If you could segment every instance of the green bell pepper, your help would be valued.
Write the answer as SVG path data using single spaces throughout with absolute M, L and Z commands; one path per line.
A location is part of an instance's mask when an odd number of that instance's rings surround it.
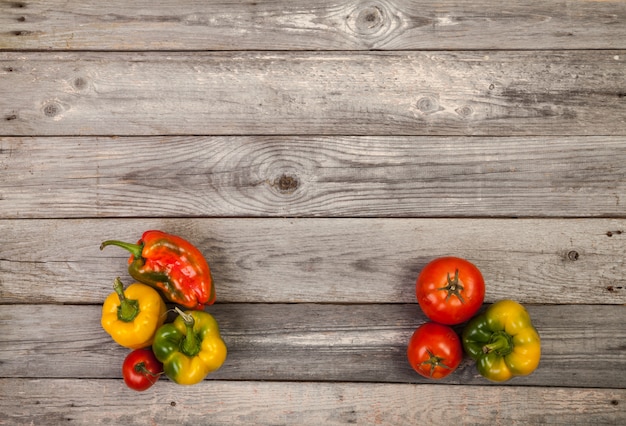
M 475 317 L 467 324 L 462 333 L 462 341 L 465 352 L 476 362 L 479 373 L 486 378 L 492 381 L 500 382 L 508 380 L 515 376 L 521 376 L 530 374 L 538 367 L 540 356 L 540 338 L 538 332 L 531 323 L 530 316 L 523 306 L 513 300 L 502 300 L 488 307 L 484 313 Z
M 163 365 L 164 372 L 170 379 L 179 384 L 190 385 L 200 382 L 210 373 L 218 369 L 224 363 L 227 353 L 227 348 L 221 337 L 218 324 L 212 315 L 204 311 L 192 310 L 183 312 L 176 307 L 179 316 L 171 323 L 161 326 L 156 332 L 152 346 L 155 356 Z

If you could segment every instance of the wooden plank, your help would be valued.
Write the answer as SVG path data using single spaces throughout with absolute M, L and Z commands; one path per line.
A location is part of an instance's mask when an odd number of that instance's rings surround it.
M 230 135 L 257 134 L 392 135 L 626 135 L 624 100 L 626 51 L 563 51 L 369 52 L 265 52 L 35 53 L 0 52 L 0 103 L 1 135 Z
M 573 303 L 626 304 L 626 283 L 624 275 L 626 224 L 625 220 L 595 219 L 551 220 L 539 219 L 251 219 L 141 219 L 115 220 L 0 220 L 0 233 L 3 237 L 0 259 L 0 303 L 100 303 L 111 290 L 112 280 L 117 276 L 130 280 L 126 271 L 127 252 L 113 246 L 101 252 L 98 245 L 105 239 L 136 241 L 146 229 L 159 229 L 182 236 L 195 244 L 205 255 L 212 267 L 218 302 L 243 302 L 414 303 L 414 281 L 426 263 L 438 256 L 454 255 L 466 258 L 478 265 L 486 280 L 486 302 L 512 297 L 520 302 L 558 304 Z
M 71 2 L 59 0 L 29 0 L 0 2 L 0 48 L 16 50 L 44 49 L 65 50 L 272 50 L 455 49 L 560 49 L 626 48 L 626 5 L 619 0 L 591 1 L 545 2 L 530 0 L 504 4 L 496 0 L 480 0 L 472 2 L 444 1 L 387 0 L 374 2 L 342 2 L 331 0 L 277 2 L 273 1 L 242 2 L 237 0 L 225 1 L 126 1 L 120 0 Z
M 623 216 L 626 196 L 626 136 L 614 137 L 530 137 L 526 138 L 404 137 L 134 137 L 111 138 L 77 137 L 0 138 L 0 216 L 4 218 L 118 216 L 331 216 L 458 217 L 467 216 L 540 217 Z
M 15 425 L 68 423 L 96 425 L 101 424 L 149 425 L 158 424 L 225 424 L 229 425 L 270 424 L 324 425 L 345 424 L 414 424 L 447 425 L 452 423 L 461 425 L 526 424 L 558 424 L 567 425 L 590 424 L 623 424 L 626 420 L 623 405 L 626 401 L 626 390 L 515 387 L 503 388 L 472 386 L 449 386 L 354 383 L 213 382 L 209 384 L 183 387 L 167 382 L 158 382 L 155 388 L 140 394 L 127 389 L 119 381 L 101 380 L 28 380 L 0 379 L 0 388 L 13 390 L 6 398 L 0 398 L 0 422 Z
M 218 304 L 208 308 L 218 321 L 228 350 L 228 358 L 220 369 L 208 376 L 207 380 L 250 380 L 418 383 L 434 383 L 413 372 L 406 359 L 406 346 L 413 331 L 427 320 L 415 304 L 345 305 L 313 304 Z M 129 351 L 114 342 L 100 327 L 100 305 L 4 305 L 0 317 L 4 337 L 0 345 L 0 377 L 47 378 L 121 378 L 121 363 Z M 531 385 L 612 388 L 623 388 L 626 381 L 626 329 L 622 326 L 626 320 L 626 308 L 622 306 L 580 305 L 526 305 L 542 339 L 542 356 L 539 368 L 529 376 L 512 379 L 499 386 Z M 466 357 L 455 372 L 437 383 L 470 385 L 495 385 L 478 374 L 474 362 Z

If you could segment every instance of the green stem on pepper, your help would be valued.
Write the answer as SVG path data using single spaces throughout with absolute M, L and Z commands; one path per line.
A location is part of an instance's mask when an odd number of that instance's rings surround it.
M 136 318 L 140 311 L 139 306 L 139 301 L 132 299 L 127 299 L 124 293 L 123 283 L 121 281 L 119 277 L 117 277 L 114 282 L 114 286 L 113 287 L 119 298 L 120 302 L 117 312 L 118 319 L 125 322 L 131 322 Z
M 488 354 L 486 353 L 495 352 L 501 356 L 505 356 L 509 354 L 513 351 L 513 344 L 511 336 L 509 334 L 502 331 L 494 333 L 491 338 L 489 342 L 483 346 L 483 353 Z
M 138 259 L 142 257 L 143 244 L 136 244 L 115 240 L 108 240 L 101 243 L 100 250 L 103 250 L 106 246 L 111 245 L 118 246 L 125 249 L 131 253 L 134 257 Z
M 187 332 L 185 337 L 181 343 L 181 352 L 190 357 L 196 356 L 200 351 L 199 340 L 194 331 L 194 325 L 195 321 L 192 315 L 184 312 L 177 307 L 174 308 L 179 314 L 183 320 L 185 324 Z

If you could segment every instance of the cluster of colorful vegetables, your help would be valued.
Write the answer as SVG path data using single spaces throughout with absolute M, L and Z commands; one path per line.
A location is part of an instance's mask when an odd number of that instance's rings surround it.
M 189 242 L 177 236 L 158 231 L 145 231 L 137 244 L 111 240 L 103 242 L 100 248 L 112 245 L 122 247 L 131 253 L 128 270 L 130 275 L 137 281 L 125 289 L 119 277 L 114 282 L 114 292 L 107 297 L 103 305 L 101 323 L 104 330 L 120 345 L 133 350 L 124 361 L 122 371 L 125 383 L 132 389 L 142 391 L 153 385 L 163 373 L 177 384 L 190 385 L 200 382 L 210 373 L 218 369 L 226 360 L 227 348 L 221 337 L 218 324 L 213 316 L 203 310 L 206 305 L 212 305 L 216 299 L 209 265 L 200 251 Z M 186 309 L 186 312 L 175 306 L 174 311 L 178 314 L 172 323 L 166 323 L 167 311 L 164 299 Z
M 476 361 L 477 369 L 482 376 L 492 381 L 501 382 L 516 376 L 528 375 L 537 368 L 540 358 L 540 336 L 531 323 L 529 314 L 523 306 L 513 300 L 502 300 L 490 305 L 482 314 L 476 315 L 484 302 L 485 288 L 484 280 L 478 268 L 467 260 L 455 257 L 443 257 L 430 261 L 419 274 L 416 284 L 416 297 L 423 312 L 431 321 L 424 324 L 415 331 L 410 339 L 407 350 L 407 357 L 412 368 L 422 376 L 433 379 L 439 379 L 447 376 L 457 369 L 463 358 L 463 351 Z M 460 338 L 450 326 L 461 324 L 467 321 Z

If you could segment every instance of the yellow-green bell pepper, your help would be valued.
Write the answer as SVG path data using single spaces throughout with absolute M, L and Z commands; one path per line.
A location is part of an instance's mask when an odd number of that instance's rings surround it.
M 500 382 L 508 380 L 515 376 L 521 376 L 530 374 L 538 367 L 541 352 L 539 334 L 531 322 L 530 316 L 525 308 L 517 302 L 510 300 L 503 300 L 490 305 L 484 313 L 473 318 L 465 327 L 462 334 L 462 341 L 465 352 L 476 361 L 479 374 L 492 381 Z
M 200 382 L 210 373 L 218 369 L 224 363 L 227 353 L 227 348 L 221 337 L 218 324 L 214 317 L 207 312 L 196 310 L 189 310 L 183 313 L 180 309 L 175 308 L 179 315 L 173 322 L 161 326 L 156 332 L 152 348 L 157 359 L 163 363 L 163 368 L 166 375 L 175 382 L 182 385 L 191 385 Z

